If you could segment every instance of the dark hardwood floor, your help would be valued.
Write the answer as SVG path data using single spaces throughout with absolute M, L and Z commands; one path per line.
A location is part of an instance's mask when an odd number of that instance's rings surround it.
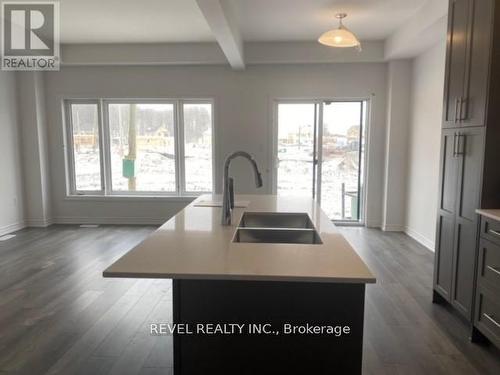
M 164 322 L 171 320 L 171 281 L 164 280 L 103 279 L 102 270 L 153 231 L 155 227 L 123 226 L 104 226 L 97 228 L 80 228 L 76 226 L 52 226 L 46 229 L 28 229 L 18 232 L 16 238 L 0 243 L 0 374 L 79 374 L 138 374 L 143 375 L 170 374 L 172 370 L 172 337 L 149 335 L 149 323 Z M 364 374 L 500 374 L 500 353 L 495 348 L 469 343 L 467 326 L 448 307 L 431 304 L 433 254 L 405 235 L 361 228 L 339 228 L 378 277 L 378 283 L 367 287 L 364 363 Z

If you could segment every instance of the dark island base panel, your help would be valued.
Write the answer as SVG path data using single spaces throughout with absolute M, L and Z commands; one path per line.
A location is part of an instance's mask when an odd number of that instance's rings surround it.
M 173 306 L 174 322 L 192 325 L 198 323 L 253 323 L 260 324 L 271 323 L 273 330 L 281 331 L 280 335 L 174 335 L 174 375 L 215 374 L 221 375 L 228 374 L 361 374 L 362 364 L 363 329 L 365 284 L 345 284 L 249 281 L 173 280 Z M 317 325 L 350 326 L 350 333 L 339 337 L 332 335 L 285 335 L 282 331 L 285 323 L 296 325 Z

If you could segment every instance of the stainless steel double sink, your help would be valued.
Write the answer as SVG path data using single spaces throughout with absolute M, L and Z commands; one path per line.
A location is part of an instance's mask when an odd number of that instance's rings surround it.
M 321 239 L 316 230 L 308 214 L 306 213 L 287 213 L 265 212 L 245 212 L 242 217 L 233 238 L 233 242 L 246 243 L 276 243 L 299 244 L 322 244 Z

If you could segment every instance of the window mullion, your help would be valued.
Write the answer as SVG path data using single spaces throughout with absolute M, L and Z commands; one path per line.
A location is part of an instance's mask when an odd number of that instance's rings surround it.
M 107 102 L 101 100 L 99 101 L 100 109 L 100 122 L 102 129 L 102 143 L 101 145 L 104 163 L 103 161 L 102 166 L 102 174 L 104 177 L 104 194 L 109 196 L 112 192 L 111 171 L 111 155 L 110 146 L 111 140 L 110 136 L 109 121 Z
M 178 100 L 175 105 L 176 109 L 176 154 L 178 155 L 176 159 L 177 163 L 176 174 L 178 193 L 180 195 L 185 195 L 186 191 L 185 190 L 185 163 L 184 140 L 184 127 L 183 104 L 183 100 Z
M 69 174 L 69 180 L 68 178 L 69 187 L 69 191 L 71 195 L 76 195 L 77 191 L 76 186 L 76 170 L 74 153 L 73 134 L 72 104 L 69 100 L 64 103 L 64 108 L 66 112 L 66 118 L 67 124 L 66 131 L 66 155 L 68 159 L 68 164 L 67 166 Z
M 66 150 L 68 163 L 69 183 L 69 194 L 74 195 L 82 195 L 87 194 L 102 195 L 104 191 L 103 166 L 102 131 L 99 100 L 93 99 L 72 99 L 64 101 L 64 107 L 67 125 L 66 123 Z M 99 183 L 100 187 L 99 190 L 93 189 L 78 189 L 77 172 L 77 163 L 78 159 L 75 156 L 76 151 L 75 142 L 75 125 L 73 121 L 74 106 L 82 106 L 80 105 L 93 106 L 95 107 L 97 122 L 97 133 L 99 141 L 99 149 L 98 153 L 99 157 L 99 169 L 100 179 Z

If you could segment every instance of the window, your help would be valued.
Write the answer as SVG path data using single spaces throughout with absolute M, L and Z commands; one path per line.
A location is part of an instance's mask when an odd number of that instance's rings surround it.
M 83 103 L 71 103 L 71 124 L 70 128 L 71 138 L 71 152 L 70 159 L 74 166 L 73 181 L 74 191 L 102 191 L 102 184 L 100 142 L 99 112 L 97 103 Z
M 111 181 L 112 190 L 122 192 L 176 192 L 175 136 L 174 117 L 174 105 L 170 103 L 166 104 L 137 104 L 109 103 L 107 107 L 110 137 Z
M 90 100 L 86 101 L 68 100 L 65 105 L 68 131 L 68 148 L 69 194 L 87 195 L 166 195 L 175 196 L 194 195 L 213 190 L 212 148 L 213 144 L 213 105 L 211 101 L 180 100 Z
M 210 191 L 212 186 L 212 121 L 212 109 L 210 104 L 186 103 L 183 106 L 184 132 L 184 153 L 186 181 L 185 182 L 187 191 L 192 192 Z

